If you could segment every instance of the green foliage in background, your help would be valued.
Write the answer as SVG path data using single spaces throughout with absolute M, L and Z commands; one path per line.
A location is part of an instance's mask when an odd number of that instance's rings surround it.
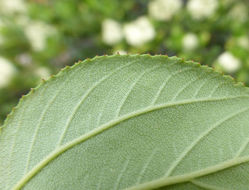
M 0 139 L 0 190 L 35 189 L 43 190 L 52 189 L 92 189 L 125 189 L 136 190 L 140 189 L 195 190 L 210 189 L 247 190 L 249 186 L 249 89 L 239 84 L 235 84 L 230 77 L 225 77 L 209 68 L 193 62 L 183 60 L 175 57 L 142 55 L 142 56 L 117 55 L 99 57 L 79 63 L 71 68 L 67 68 L 51 79 L 45 82 L 22 99 L 13 113 L 9 116 L 1 130 Z
M 248 54 L 249 48 L 249 2 L 245 0 L 154 0 L 147 1 L 137 0 L 118 1 L 114 0 L 34 0 L 0 0 L 0 124 L 21 96 L 27 93 L 29 89 L 36 86 L 42 78 L 46 79 L 50 75 L 56 72 L 66 65 L 97 55 L 119 53 L 145 53 L 175 55 L 200 62 L 205 65 L 213 66 L 218 70 L 233 75 L 236 79 L 249 85 L 249 58 Z M 1 76 L 5 80 L 1 86 Z M 1 74 L 5 71 L 9 74 Z M 6 64 L 11 66 L 5 67 Z

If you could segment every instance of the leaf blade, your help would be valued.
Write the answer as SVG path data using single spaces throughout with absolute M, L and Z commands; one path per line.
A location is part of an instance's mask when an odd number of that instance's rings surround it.
M 29 146 L 29 151 L 24 150 L 27 146 L 22 142 L 18 153 L 29 155 L 25 161 L 31 166 L 23 170 L 20 165 L 20 171 L 12 185 L 16 184 L 15 188 L 31 189 L 41 185 L 42 179 L 50 178 L 54 181 L 46 184 L 42 183 L 42 188 L 50 188 L 58 185 L 62 188 L 83 185 L 87 188 L 96 188 L 91 169 L 84 166 L 90 165 L 94 168 L 101 168 L 101 171 L 94 169 L 100 175 L 99 186 L 105 189 L 131 187 L 138 183 L 138 188 L 142 187 L 160 179 L 168 172 L 168 176 L 163 180 L 162 185 L 167 185 L 164 181 L 184 174 L 193 172 L 216 164 L 223 163 L 233 159 L 233 150 L 224 150 L 228 152 L 227 156 L 222 158 L 217 155 L 215 159 L 209 163 L 199 163 L 199 167 L 188 168 L 189 160 L 196 159 L 192 153 L 185 155 L 186 149 L 200 137 L 201 132 L 208 128 L 207 135 L 217 139 L 215 132 L 221 129 L 227 131 L 226 126 L 232 126 L 225 120 L 239 112 L 241 114 L 237 117 L 233 117 L 231 122 L 238 124 L 240 128 L 248 132 L 245 127 L 249 122 L 240 115 L 248 115 L 248 89 L 241 87 L 235 87 L 233 83 L 213 72 L 190 63 L 183 63 L 180 59 L 161 56 L 152 57 L 148 56 L 115 56 L 100 58 L 85 62 L 85 64 L 79 64 L 72 69 L 67 70 L 51 81 L 43 85 L 33 95 L 29 96 L 21 106 L 34 104 L 29 108 L 27 113 L 22 110 L 25 108 L 18 108 L 13 117 L 8 120 L 1 136 L 6 138 L 6 130 L 17 123 L 19 117 L 26 124 L 22 124 L 22 137 Z M 161 141 L 157 142 L 162 133 L 170 139 L 169 134 L 177 138 L 185 132 L 187 134 L 185 140 L 181 139 L 175 142 L 175 151 L 170 140 L 166 142 L 162 136 Z M 232 144 L 233 148 L 247 149 L 247 141 L 241 135 L 240 145 Z M 73 176 L 71 180 L 75 182 L 71 185 L 66 176 L 55 174 L 65 170 Z M 72 156 L 80 153 L 86 156 L 86 160 L 80 158 L 76 161 Z M 162 155 L 166 154 L 162 151 L 166 146 L 169 160 L 162 160 Z M 148 145 L 144 142 L 149 139 L 154 139 L 158 144 Z M 218 122 L 222 116 L 225 124 L 221 123 L 217 130 L 214 121 Z M 147 128 L 153 130 L 152 125 L 157 126 L 160 133 L 154 131 L 151 135 Z M 105 155 L 103 163 L 91 154 L 91 150 L 101 158 Z M 132 134 L 138 138 L 130 139 L 133 144 L 124 145 Z M 59 163 L 68 163 L 73 169 L 61 167 Z M 8 153 L 2 139 L 0 145 L 4 153 Z M 222 108 L 221 113 L 213 114 L 211 110 L 218 110 L 219 106 Z M 99 107 L 102 107 L 101 118 L 97 119 Z M 34 124 L 36 120 L 38 128 L 35 127 L 35 131 L 29 131 Z M 78 178 L 82 175 L 83 179 L 93 179 L 84 183 Z M 17 165 L 9 166 L 9 175 Z M 194 150 L 205 145 L 193 145 Z M 125 169 L 119 167 L 119 163 L 125 163 Z M 184 130 L 183 120 L 190 131 Z M 122 151 L 114 152 L 119 147 L 125 147 Z M 105 135 L 113 145 L 101 137 Z M 33 121 L 28 121 L 29 115 L 34 117 Z M 136 151 L 127 152 L 132 146 Z M 132 123 L 134 128 L 129 129 L 129 123 Z M 1 153 L 0 160 L 6 163 Z M 64 117 L 57 113 L 61 109 Z M 180 131 L 178 135 L 173 127 L 175 127 Z M 103 176 L 103 171 L 111 176 Z M 205 114 L 210 116 L 212 118 L 205 118 Z M 207 83 L 205 76 L 210 77 Z M 27 134 L 34 138 L 27 137 L 23 138 Z M 18 114 L 20 111 L 26 118 Z M 211 148 L 213 144 L 204 146 Z M 108 158 L 115 163 L 110 164 Z M 189 116 L 193 121 L 187 121 Z M 110 167 L 104 167 L 105 162 Z M 125 172 L 121 175 L 118 170 Z M 64 180 L 61 185 L 57 182 Z M 135 177 L 128 177 L 127 173 Z M 56 88 L 58 93 L 53 94 Z M 90 164 L 94 159 L 96 163 Z M 3 170 L 0 166 L 1 176 Z M 203 122 L 203 127 L 198 125 Z M 118 132 L 125 129 L 131 133 L 126 131 Z M 138 163 L 135 158 L 140 158 Z M 39 102 L 45 102 L 41 106 Z M 50 139 L 46 145 L 46 139 Z M 132 169 L 133 165 L 139 165 Z M 64 159 L 71 154 L 70 158 Z M 50 171 L 53 175 L 45 172 Z M 200 117 L 196 119 L 195 114 Z M 160 164 L 156 165 L 155 160 Z M 210 128 L 213 123 L 214 128 Z M 72 150 L 67 149 L 72 146 Z M 140 150 L 142 146 L 145 150 Z M 173 162 L 178 158 L 178 162 Z M 117 165 L 114 169 L 112 165 Z M 142 126 L 146 126 L 144 130 Z M 112 155 L 116 155 L 117 159 Z M 19 163 L 23 163 L 22 159 Z M 84 165 L 80 165 L 81 161 Z

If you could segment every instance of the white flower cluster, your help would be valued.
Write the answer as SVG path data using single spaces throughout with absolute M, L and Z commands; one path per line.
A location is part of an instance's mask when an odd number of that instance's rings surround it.
M 56 31 L 55 32 L 55 28 L 45 23 L 36 21 L 37 22 L 31 21 L 25 26 L 24 31 L 34 51 L 39 51 L 43 50 L 46 46 L 46 41 L 48 37 L 54 35 Z
M 225 71 L 229 73 L 232 73 L 236 71 L 240 68 L 241 64 L 240 60 L 234 56 L 229 52 L 225 52 L 223 53 L 218 57 L 217 61 L 218 63 L 224 70 Z
M 14 75 L 15 74 L 16 70 L 13 64 L 8 60 L 2 57 L 0 57 L 0 88 L 6 87 Z
M 197 35 L 193 33 L 189 33 L 187 34 L 183 37 L 182 44 L 184 50 L 189 51 L 193 50 L 197 48 L 199 44 L 199 41 Z
M 149 11 L 149 13 L 154 19 L 163 21 L 164 20 L 170 20 L 181 8 L 183 4 L 183 1 L 181 0 L 154 0 L 150 2 L 148 7 Z
M 123 36 L 122 29 L 121 23 L 120 25 L 117 21 L 111 19 L 107 19 L 103 21 L 102 26 L 102 39 L 105 43 L 109 45 L 113 45 L 118 43 L 122 40 Z
M 117 22 L 113 20 L 109 19 L 104 20 L 102 24 L 102 38 L 103 42 L 109 45 L 114 45 L 118 43 L 124 38 L 126 39 L 127 43 L 133 46 L 140 46 L 151 40 L 155 37 L 155 32 L 154 28 L 147 17 L 143 16 L 141 17 L 140 17 L 134 21 L 129 23 L 126 23 L 122 28 L 122 25 Z
M 243 4 L 241 3 L 237 3 L 231 10 L 228 14 L 228 16 L 232 19 L 236 20 L 237 22 L 240 21 L 238 22 L 243 22 L 247 21 L 248 15 L 248 11 L 247 7 Z
M 50 77 L 51 73 L 49 69 L 45 67 L 40 67 L 35 70 L 35 74 L 41 78 L 41 79 L 45 79 L 46 80 Z
M 23 54 L 19 54 L 16 58 L 16 59 L 18 62 L 20 64 L 24 66 L 30 66 L 32 63 L 32 58 L 30 54 L 26 53 L 21 53 Z
M 238 38 L 237 42 L 240 47 L 244 48 L 249 50 L 249 40 L 248 36 L 242 36 Z
M 209 17 L 215 12 L 218 7 L 218 1 L 216 0 L 190 0 L 187 5 L 187 9 L 188 11 L 194 19 L 200 19 Z
M 127 43 L 133 46 L 140 46 L 147 42 L 151 40 L 155 37 L 155 32 L 154 28 L 150 22 L 147 17 L 141 17 L 131 23 L 125 24 L 124 29 L 124 33 Z
M 27 6 L 24 0 L 0 0 L 0 8 L 1 12 L 6 14 L 21 13 L 25 13 L 27 10 Z

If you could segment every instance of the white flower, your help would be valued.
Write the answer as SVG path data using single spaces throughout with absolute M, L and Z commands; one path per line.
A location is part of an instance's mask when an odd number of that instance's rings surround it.
M 186 34 L 183 38 L 182 44 L 184 49 L 188 51 L 189 51 L 193 50 L 197 48 L 199 44 L 199 41 L 197 35 L 192 33 L 187 33 L 189 34 Z
M 147 42 L 151 40 L 155 37 L 155 31 L 151 23 L 150 22 L 147 17 L 143 16 L 144 17 L 140 17 L 136 20 L 130 23 L 124 25 L 124 33 L 127 43 L 133 46 L 140 46 Z
M 239 37 L 237 42 L 240 47 L 247 49 L 249 49 L 249 38 L 246 36 L 243 36 Z
M 149 14 L 154 18 L 158 20 L 170 20 L 181 8 L 183 3 L 182 0 L 154 0 L 150 2 L 148 7 L 149 11 Z
M 35 70 L 35 74 L 41 78 L 46 80 L 50 77 L 51 73 L 49 69 L 45 67 L 39 67 L 39 68 Z
M 113 54 L 125 55 L 128 53 L 124 50 L 117 50 L 113 52 L 115 53 Z
M 18 63 L 24 66 L 28 66 L 32 64 L 32 58 L 29 54 L 25 53 L 18 55 L 17 58 L 17 62 L 20 62 Z
M 2 57 L 0 57 L 0 88 L 6 87 L 12 78 L 15 73 L 15 68 L 12 63 L 8 60 Z
M 46 46 L 46 42 L 47 38 L 55 33 L 55 29 L 53 27 L 42 22 L 31 22 L 25 27 L 24 31 L 26 35 L 29 40 L 32 47 L 34 51 L 39 51 L 43 50 Z
M 230 18 L 235 20 L 236 21 L 244 22 L 248 20 L 248 10 L 246 6 L 244 4 L 240 3 L 236 3 L 235 7 L 234 5 L 233 7 L 229 13 L 228 15 Z
M 107 19 L 103 21 L 102 26 L 102 38 L 103 42 L 109 45 L 113 45 L 118 43 L 122 40 L 123 36 L 122 29 L 121 25 L 117 22 L 111 19 Z
M 8 14 L 17 13 L 17 12 L 20 13 L 25 13 L 27 9 L 27 6 L 24 0 L 0 0 L 0 6 L 1 12 Z
M 191 15 L 194 19 L 200 19 L 208 17 L 212 15 L 216 10 L 218 6 L 218 1 L 216 0 L 190 0 L 187 5 L 187 9 Z
M 224 71 L 231 73 L 235 72 L 236 71 L 240 68 L 241 64 L 240 60 L 235 57 L 230 53 L 229 52 L 225 52 L 223 53 L 219 56 L 217 61 L 220 66 L 224 69 Z
M 25 27 L 31 23 L 33 22 L 31 21 L 29 16 L 27 15 L 19 15 L 19 16 L 14 18 L 16 23 L 22 26 L 23 27 Z

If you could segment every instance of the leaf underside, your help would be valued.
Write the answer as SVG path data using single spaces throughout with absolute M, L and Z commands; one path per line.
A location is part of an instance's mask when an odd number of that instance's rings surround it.
M 224 190 L 245 190 L 249 188 L 249 92 L 247 88 L 234 83 L 229 77 L 225 77 L 206 67 L 174 57 L 141 55 L 131 55 L 123 56 L 118 55 L 99 57 L 81 62 L 71 68 L 67 68 L 54 77 L 45 82 L 22 99 L 15 110 L 11 113 L 1 130 L 0 139 L 0 190 L 19 189 L 37 189 L 41 190 L 60 189 L 107 189 L 142 189 L 193 190 L 207 189 Z

